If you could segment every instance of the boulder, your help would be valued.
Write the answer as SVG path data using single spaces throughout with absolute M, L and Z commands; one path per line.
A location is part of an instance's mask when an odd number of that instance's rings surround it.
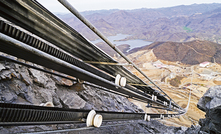
M 197 105 L 198 107 L 199 108 L 204 111 L 216 108 L 221 106 L 221 85 L 217 86 L 215 86 L 210 88 L 199 101 Z
M 197 105 L 198 108 L 206 112 L 206 118 L 204 119 L 200 119 L 199 123 L 201 126 L 201 130 L 210 133 L 221 133 L 221 126 L 220 128 L 221 120 L 221 86 L 219 85 L 217 86 L 211 87 L 204 95 L 199 101 Z

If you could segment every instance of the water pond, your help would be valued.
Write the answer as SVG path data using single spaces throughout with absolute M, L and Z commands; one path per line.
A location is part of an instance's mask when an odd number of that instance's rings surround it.
M 118 35 L 112 36 L 107 37 L 109 41 L 110 41 L 114 44 L 118 46 L 119 45 L 126 44 L 130 45 L 130 49 L 131 49 L 135 48 L 140 47 L 151 44 L 153 42 L 149 42 L 144 40 L 137 39 L 133 40 L 120 41 L 118 40 L 126 39 L 124 38 L 128 37 L 132 35 L 120 34 L 116 34 Z M 103 41 L 100 39 L 96 40 L 91 42 L 95 44 L 101 42 Z

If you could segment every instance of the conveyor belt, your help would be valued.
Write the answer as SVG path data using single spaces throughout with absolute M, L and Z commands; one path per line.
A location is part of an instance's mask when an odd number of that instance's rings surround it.
M 90 110 L 74 109 L 61 108 L 51 107 L 47 107 L 28 105 L 16 104 L 0 103 L 0 126 L 13 126 L 24 125 L 55 124 L 80 123 L 85 121 Z M 96 113 L 102 115 L 103 119 L 103 121 L 108 121 L 139 120 L 144 120 L 145 114 L 146 113 L 138 113 L 118 112 L 96 111 Z M 161 116 L 168 117 L 172 117 L 176 115 L 183 114 L 181 113 L 177 114 L 148 114 L 152 119 L 156 118 L 160 118 Z
M 98 85 L 114 91 L 128 95 L 132 97 L 140 99 L 147 102 L 151 102 L 161 106 L 163 107 L 167 107 L 169 106 L 165 106 L 162 102 L 151 100 L 151 96 L 148 95 L 138 91 L 133 91 L 133 89 L 129 89 L 118 86 L 111 82 L 105 79 L 87 71 L 61 60 L 41 51 L 23 43 L 1 33 L 0 34 L 0 43 L 1 51 L 15 56 L 34 63 L 41 65 L 46 67 L 69 75 L 89 82 L 94 83 Z
M 86 40 L 86 39 L 73 29 L 55 16 L 42 6 L 38 2 L 34 0 L 16 0 L 12 1 L 2 0 L 0 2 L 1 6 L 0 11 L 0 15 L 3 17 L 19 26 L 20 26 L 53 44 L 60 48 L 61 48 L 70 53 L 71 55 L 64 53 L 45 43 L 38 40 L 35 40 L 32 36 L 28 35 L 24 32 L 19 32 L 13 27 L 2 22 L 2 33 L 3 33 L 33 47 L 54 56 L 67 62 L 75 65 L 107 80 L 112 81 L 114 80 L 112 76 L 116 76 L 116 74 L 126 77 L 128 82 L 137 84 L 146 85 L 141 87 L 135 86 L 140 90 L 151 95 L 153 94 L 158 96 L 159 102 L 166 101 L 168 104 L 171 100 L 166 96 L 162 95 L 156 90 L 150 87 L 144 82 L 128 70 L 122 66 L 99 65 L 99 64 L 93 65 L 107 73 L 107 74 L 103 73 L 84 63 L 78 61 L 77 57 L 84 61 L 100 61 L 105 62 L 118 63 L 116 61 L 98 48 Z M 125 86 L 132 91 L 137 88 L 129 86 Z M 179 107 L 176 103 L 172 102 L 172 105 L 178 108 Z M 84 76 L 76 75 L 82 78 Z M 73 58 L 72 54 L 77 58 Z M 4 51 L 10 51 L 5 49 L 4 49 Z M 23 58 L 25 56 L 19 55 Z M 139 92 L 138 90 L 134 92 Z M 9 53 L 12 54 L 12 52 Z
M 17 25 L 21 26 L 24 28 L 54 44 L 75 56 L 85 61 L 101 61 L 115 63 L 117 62 L 109 56 L 94 45 L 90 43 L 74 30 L 48 11 L 35 1 L 26 0 L 9 2 L 5 0 L 0 1 L 1 5 L 0 11 L 0 15 L 8 19 Z M 128 82 L 131 83 L 146 85 L 143 81 L 133 74 L 128 70 L 122 66 L 98 65 L 93 65 L 98 68 L 103 70 L 113 76 L 119 75 L 126 77 Z M 38 42 L 34 42 L 36 46 L 42 50 L 50 51 L 48 52 L 53 55 L 58 55 L 58 57 L 62 59 L 70 62 L 69 58 L 70 59 L 74 59 L 68 56 L 62 55 L 59 50 L 54 50 L 53 48 L 45 46 L 45 43 Z M 21 42 L 21 40 L 27 42 L 27 40 L 32 40 L 32 37 L 28 36 L 25 36 L 24 32 L 21 32 L 19 38 Z M 139 87 L 144 91 L 148 91 L 147 93 L 151 94 L 158 93 L 154 89 L 147 87 Z M 6 29 L 5 33 L 9 35 L 14 33 L 17 30 L 8 31 L 6 30 L 11 30 L 10 27 L 5 27 Z M 90 69 L 89 68 L 90 72 L 96 73 L 94 74 L 100 75 L 99 71 Z M 102 77 L 107 79 L 113 82 L 113 78 L 106 76 L 102 75 Z M 162 100 L 165 101 L 170 101 L 164 97 Z
M 74 81 L 78 81 L 77 80 L 66 76 L 61 74 L 56 73 L 46 70 L 43 69 L 29 64 L 21 62 L 22 61 L 18 61 L 8 57 L 0 55 L 0 59 L 7 61 L 16 63 L 27 67 L 32 68 L 37 70 L 42 71 L 46 73 L 54 75 L 67 79 Z M 106 88 L 90 83 L 86 82 L 85 82 L 82 84 L 88 85 L 92 87 L 94 87 L 98 89 L 104 90 L 104 91 L 112 93 L 123 96 L 127 98 L 133 98 L 135 100 L 142 102 L 147 103 L 147 101 L 136 98 L 133 97 L 127 94 L 124 94 L 120 93 L 117 91 L 110 90 Z M 146 94 L 133 89 L 132 87 L 127 86 L 126 88 L 130 89 L 135 92 L 140 94 L 146 96 Z M 160 109 L 168 110 L 169 111 L 173 111 L 172 108 L 166 108 L 158 107 L 150 106 L 152 107 Z M 161 102 L 158 100 L 160 103 L 164 103 L 162 102 Z M 176 111 L 178 110 L 173 110 Z
M 17 27 L 9 22 L 0 17 L 0 32 L 11 37 L 24 43 L 35 48 L 51 55 L 65 61 L 78 67 L 93 73 L 110 81 L 114 81 L 114 78 L 96 69 L 89 65 L 82 62 L 76 58 L 71 55 L 67 53 L 66 53 L 57 47 L 56 47 L 49 43 L 38 38 L 27 31 L 18 27 Z

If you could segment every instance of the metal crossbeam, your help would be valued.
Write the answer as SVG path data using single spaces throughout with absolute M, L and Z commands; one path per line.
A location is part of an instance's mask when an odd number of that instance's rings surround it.
M 104 62 L 88 61 L 84 61 L 85 63 L 96 64 L 108 65 L 121 66 L 132 66 L 132 64 L 128 64 L 118 63 Z
M 127 84 L 135 86 L 140 86 L 147 87 L 151 87 L 148 85 L 141 84 L 131 83 L 127 83 Z

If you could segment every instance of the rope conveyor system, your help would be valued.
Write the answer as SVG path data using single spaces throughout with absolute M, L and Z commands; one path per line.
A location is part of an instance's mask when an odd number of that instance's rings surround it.
M 35 0 L 15 0 L 11 1 L 5 0 L 0 0 L 0 51 L 7 54 L 32 62 L 65 74 L 76 78 L 85 81 L 84 84 L 88 84 L 97 87 L 102 90 L 121 95 L 125 97 L 134 99 L 148 104 L 148 107 L 162 109 L 173 112 L 173 114 L 161 114 L 139 113 L 113 112 L 100 111 L 75 109 L 71 109 L 53 108 L 37 106 L 31 106 L 15 104 L 8 104 L 0 103 L 0 125 L 4 126 L 11 125 L 25 125 L 48 124 L 83 122 L 89 122 L 93 120 L 88 117 L 93 114 L 93 118 L 97 117 L 98 121 L 101 117 L 104 121 L 119 120 L 150 120 L 156 118 L 173 117 L 185 114 L 188 108 L 184 109 L 176 103 L 154 83 L 147 77 L 154 86 L 151 87 L 107 54 L 93 44 L 50 12 Z M 62 77 L 73 80 L 73 79 L 47 71 L 38 68 L 9 58 L 1 55 L 0 58 L 23 65 Z M 125 83 L 123 86 L 116 81 L 119 76 L 123 76 L 130 85 Z M 67 5 L 68 3 L 64 0 L 58 0 L 73 13 L 73 8 Z M 130 65 L 137 68 L 134 64 L 128 60 Z M 96 64 L 98 63 L 107 63 L 105 64 Z M 76 16 L 80 19 L 82 17 Z M 91 123 L 90 124 L 86 126 L 91 126 Z

